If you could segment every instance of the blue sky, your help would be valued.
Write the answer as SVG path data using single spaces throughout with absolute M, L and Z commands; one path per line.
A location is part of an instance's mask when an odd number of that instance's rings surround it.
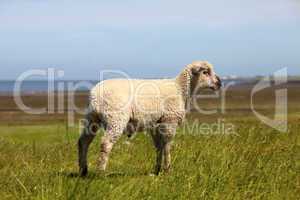
M 42 1 L 30 0 L 26 1 L 6 0 L 0 0 L 0 79 L 14 79 L 23 72 L 29 69 L 44 69 L 48 67 L 53 67 L 65 70 L 65 79 L 97 79 L 101 69 L 120 69 L 135 77 L 166 77 L 175 76 L 183 66 L 194 60 L 207 60 L 214 64 L 217 72 L 222 75 L 268 75 L 283 67 L 288 67 L 288 74 L 300 74 L 300 2 L 296 0 L 227 0 L 212 0 L 208 1 L 194 0 L 181 1 L 175 0 L 135 1 L 131 0 L 113 1 L 78 1 L 46 0 Z

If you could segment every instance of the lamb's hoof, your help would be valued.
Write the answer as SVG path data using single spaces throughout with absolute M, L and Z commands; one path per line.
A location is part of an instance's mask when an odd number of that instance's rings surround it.
M 157 176 L 160 174 L 161 170 L 162 169 L 158 168 L 156 170 L 155 168 L 154 174 Z
M 85 168 L 81 168 L 79 172 L 80 177 L 84 177 L 87 176 L 88 172 L 88 171 L 87 167 L 83 167 Z
M 171 168 L 169 167 L 165 168 L 163 169 L 165 170 L 163 170 L 165 174 L 169 174 L 171 170 Z

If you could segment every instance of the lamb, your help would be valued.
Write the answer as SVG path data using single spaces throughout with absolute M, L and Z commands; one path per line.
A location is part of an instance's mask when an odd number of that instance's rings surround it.
M 221 86 L 220 78 L 216 75 L 211 64 L 206 61 L 196 61 L 188 64 L 176 78 L 172 79 L 142 80 L 144 79 L 112 79 L 103 81 L 97 84 L 90 92 L 90 98 L 88 111 L 86 115 L 86 122 L 78 141 L 79 171 L 81 176 L 86 176 L 88 171 L 87 162 L 87 154 L 89 145 L 93 140 L 99 127 L 103 127 L 105 131 L 101 141 L 100 154 L 97 165 L 99 170 L 105 170 L 108 162 L 109 155 L 114 145 L 123 133 L 131 134 L 142 129 L 146 129 L 151 135 L 157 154 L 155 169 L 155 175 L 160 173 L 162 166 L 162 161 L 164 171 L 169 171 L 171 160 L 170 152 L 171 146 L 171 142 L 176 132 L 176 127 L 183 122 L 191 100 L 193 93 L 199 89 L 209 88 L 217 91 Z

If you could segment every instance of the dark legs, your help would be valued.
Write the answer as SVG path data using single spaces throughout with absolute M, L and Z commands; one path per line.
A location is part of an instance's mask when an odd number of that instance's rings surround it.
M 156 151 L 157 157 L 156 156 L 155 174 L 158 175 L 161 170 L 163 162 L 163 167 L 164 171 L 169 171 L 171 164 L 171 157 L 170 152 L 171 146 L 171 142 L 176 132 L 177 123 L 161 123 L 151 131 L 151 134 Z M 111 124 L 107 126 L 104 136 L 102 137 L 100 149 L 100 155 L 98 161 L 98 170 L 105 170 L 108 162 L 110 152 L 112 151 L 113 146 L 121 136 L 128 122 L 127 118 L 123 117 L 122 120 L 113 120 L 114 123 L 108 123 Z M 91 114 L 87 116 L 85 126 L 78 141 L 79 172 L 81 176 L 85 176 L 88 172 L 87 159 L 87 155 L 89 146 L 93 140 L 99 128 L 99 123 L 97 119 Z
M 88 116 L 86 119 L 82 132 L 78 141 L 78 147 L 79 167 L 79 172 L 80 176 L 84 176 L 87 175 L 88 171 L 87 160 L 87 155 L 89 146 L 93 140 L 99 128 L 99 124 L 95 121 L 97 120 L 93 120 L 91 116 Z

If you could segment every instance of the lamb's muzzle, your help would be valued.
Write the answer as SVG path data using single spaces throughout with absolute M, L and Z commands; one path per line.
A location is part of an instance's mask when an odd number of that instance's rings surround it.
M 219 90 L 221 88 L 222 84 L 221 79 L 220 80 L 219 76 L 216 75 L 215 77 L 216 81 L 214 84 L 214 85 L 211 89 L 215 90 Z
M 216 77 L 218 81 L 217 80 L 217 85 L 218 89 L 220 89 L 222 85 L 221 78 L 220 80 L 219 76 L 216 76 Z

